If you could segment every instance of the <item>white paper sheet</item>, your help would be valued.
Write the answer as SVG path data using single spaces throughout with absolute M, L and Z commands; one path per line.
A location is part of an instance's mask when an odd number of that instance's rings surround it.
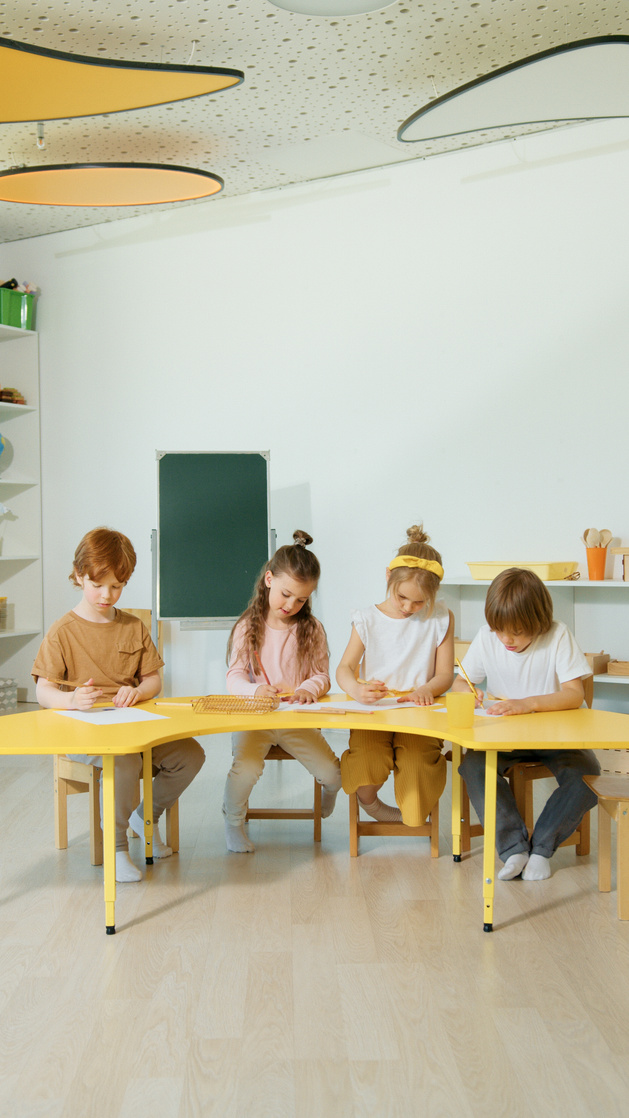
M 355 713 L 373 713 L 386 709 L 394 709 L 407 708 L 436 710 L 445 709 L 442 702 L 438 702 L 429 707 L 419 708 L 417 704 L 410 702 L 399 702 L 394 698 L 386 698 L 371 704 L 363 704 L 353 700 L 338 700 L 333 699 L 329 702 L 317 702 L 309 704 L 303 704 L 284 702 L 280 702 L 279 712 L 293 712 L 300 711 L 304 713 L 329 712 L 340 710 Z
M 104 707 L 93 709 L 89 711 L 57 710 L 55 712 L 65 717 L 89 723 L 94 726 L 107 726 L 150 721 L 167 717 L 131 707 L 125 708 Z

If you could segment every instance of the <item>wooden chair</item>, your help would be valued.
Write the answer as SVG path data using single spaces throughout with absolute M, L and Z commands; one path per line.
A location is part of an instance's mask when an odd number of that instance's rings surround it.
M 103 844 L 99 805 L 100 771 L 99 767 L 72 760 L 65 756 L 54 756 L 54 799 L 55 845 L 57 849 L 67 849 L 68 844 L 67 825 L 67 795 L 89 793 L 90 832 L 90 856 L 92 865 L 101 865 L 103 860 Z M 166 813 L 166 843 L 176 853 L 179 849 L 179 815 L 177 802 Z M 151 610 L 125 607 L 125 611 L 140 618 L 150 631 L 151 623 Z M 158 625 L 158 651 L 162 656 L 163 644 L 161 621 Z M 138 782 L 136 806 L 140 801 L 140 787 Z M 131 836 L 136 833 L 130 829 Z
M 314 800 L 312 809 L 248 808 L 245 821 L 252 819 L 291 819 L 314 820 L 314 842 L 321 842 L 321 785 L 314 779 Z M 279 745 L 273 745 L 267 754 L 265 760 L 290 761 L 297 760 Z
M 101 771 L 100 767 L 73 760 L 63 755 L 53 757 L 54 771 L 54 793 L 55 843 L 56 849 L 68 849 L 67 814 L 67 797 L 74 794 L 89 793 L 90 842 L 90 859 L 92 865 L 103 865 L 103 840 L 101 824 L 99 796 Z M 179 849 L 179 806 L 177 801 L 166 813 L 166 843 L 176 853 Z M 138 781 L 136 805 L 140 803 L 140 786 Z M 131 827 L 128 834 L 135 835 Z
M 629 775 L 584 775 L 583 780 L 598 797 L 598 890 L 607 893 L 611 890 L 611 820 L 615 819 L 617 826 L 616 838 L 617 854 L 616 874 L 617 880 L 617 911 L 619 920 L 629 920 Z
M 542 763 L 535 761 L 522 761 L 513 765 L 506 772 L 517 806 L 530 834 L 534 828 L 533 799 L 533 789 L 532 782 L 537 779 L 553 777 L 551 771 Z M 466 787 L 463 781 L 462 792 L 462 850 L 466 852 L 471 848 L 470 838 L 484 834 L 481 823 L 470 824 L 470 805 Z M 575 831 L 560 846 L 576 846 L 576 855 L 583 856 L 590 854 L 590 813 L 588 810 Z M 583 679 L 585 699 L 587 706 L 591 708 L 593 700 L 593 675 Z
M 430 837 L 431 858 L 439 857 L 439 803 L 436 804 L 426 823 L 417 827 L 407 826 L 403 823 L 389 823 L 372 820 L 368 822 L 361 819 L 358 798 L 356 793 L 350 793 L 349 798 L 349 821 L 350 857 L 357 857 L 359 837 L 382 836 Z

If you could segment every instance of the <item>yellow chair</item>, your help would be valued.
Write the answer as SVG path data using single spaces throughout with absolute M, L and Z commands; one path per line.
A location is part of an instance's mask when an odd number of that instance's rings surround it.
M 611 820 L 615 819 L 617 826 L 616 842 L 617 846 L 617 911 L 619 920 L 629 920 L 629 775 L 584 775 L 583 780 L 598 797 L 598 890 L 607 893 L 611 890 Z
M 99 791 L 100 767 L 72 760 L 65 756 L 54 756 L 54 801 L 55 845 L 57 849 L 67 849 L 68 844 L 67 825 L 67 795 L 88 793 L 90 814 L 90 856 L 92 865 L 101 865 L 103 860 L 103 843 L 100 816 Z M 166 813 L 166 843 L 176 853 L 179 849 L 179 814 L 177 801 Z M 125 612 L 140 618 L 150 631 L 151 623 L 151 610 L 125 607 Z M 162 624 L 158 622 L 158 651 L 162 657 L 163 645 Z M 140 802 L 139 782 L 136 805 Z M 130 830 L 131 836 L 136 833 Z
M 270 809 L 258 808 L 248 808 L 245 821 L 252 819 L 291 819 L 314 820 L 314 842 L 321 842 L 321 785 L 314 779 L 314 800 L 312 809 L 290 809 L 274 808 Z M 272 745 L 264 760 L 290 761 L 297 760 L 279 745 Z
M 537 779 L 552 777 L 552 773 L 543 763 L 535 761 L 522 761 L 514 764 L 506 772 L 517 806 L 530 834 L 532 834 L 534 827 L 532 782 Z M 466 852 L 471 848 L 470 838 L 484 834 L 481 823 L 470 824 L 470 805 L 466 787 L 463 781 L 462 790 L 462 850 Z M 590 854 L 590 813 L 588 810 L 575 831 L 560 846 L 576 846 L 576 855 L 583 856 Z M 591 708 L 593 700 L 593 675 L 583 679 L 584 693 L 586 704 Z
M 381 822 L 374 820 L 367 822 L 360 818 L 359 803 L 357 793 L 350 793 L 349 798 L 349 822 L 350 856 L 357 857 L 359 838 L 371 836 L 430 837 L 431 857 L 436 859 L 439 855 L 439 802 L 435 806 L 426 823 L 417 827 L 411 827 L 399 822 Z

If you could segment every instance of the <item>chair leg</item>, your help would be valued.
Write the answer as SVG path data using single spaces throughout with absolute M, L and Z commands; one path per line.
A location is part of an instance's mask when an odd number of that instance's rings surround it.
M 166 844 L 172 849 L 173 853 L 179 852 L 179 804 L 178 800 L 165 812 L 166 820 Z
M 431 858 L 439 858 L 439 802 L 437 801 L 433 808 L 429 818 L 431 830 L 430 834 Z
M 65 780 L 59 774 L 59 759 L 56 754 L 53 759 L 54 765 L 54 813 L 55 835 L 55 845 L 57 849 L 67 849 L 68 844 L 67 821 L 67 788 Z
M 629 805 L 626 801 L 618 804 L 617 815 L 617 866 L 616 871 L 618 916 L 619 920 L 629 920 Z
M 590 811 L 587 811 L 580 822 L 577 832 L 579 839 L 576 845 L 576 854 L 584 856 L 589 855 L 590 851 Z
M 349 835 L 350 857 L 358 857 L 358 802 L 356 793 L 351 793 L 348 798 L 349 800 Z
M 90 850 L 91 864 L 95 866 L 103 865 L 103 838 L 100 814 L 100 770 L 95 766 L 91 766 L 88 791 L 89 795 L 90 830 Z
M 314 842 L 321 842 L 321 806 L 322 792 L 321 785 L 314 779 L 314 801 L 313 805 L 314 821 Z
M 610 815 L 603 805 L 599 801 L 598 810 L 598 890 L 604 892 L 611 892 L 611 824 L 612 820 Z

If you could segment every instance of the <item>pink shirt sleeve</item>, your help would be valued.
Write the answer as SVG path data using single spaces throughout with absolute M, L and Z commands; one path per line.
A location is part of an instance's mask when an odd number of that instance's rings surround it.
M 237 695 L 252 696 L 260 685 L 266 682 L 262 674 L 257 678 L 252 672 L 243 638 L 244 634 L 244 627 L 241 623 L 235 628 L 232 646 L 232 651 L 226 677 L 226 684 L 228 693 Z
M 330 689 L 329 660 L 325 635 L 322 627 L 318 625 L 317 636 L 317 643 L 313 663 L 314 670 L 310 677 L 300 682 L 297 687 L 308 691 L 318 698 L 324 696 Z

